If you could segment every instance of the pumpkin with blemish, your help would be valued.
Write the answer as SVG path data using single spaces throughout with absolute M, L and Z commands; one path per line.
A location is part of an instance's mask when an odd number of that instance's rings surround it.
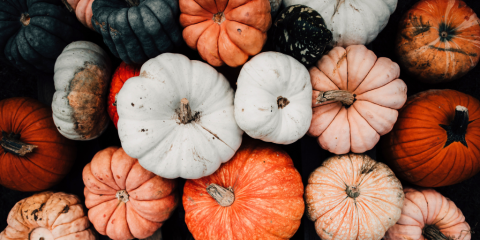
M 235 123 L 233 101 L 234 95 L 233 90 L 227 80 L 212 67 L 203 62 L 191 60 L 180 54 L 166 53 L 148 61 L 141 67 L 140 76 L 131 78 L 124 84 L 117 97 L 118 125 L 118 131 L 122 146 L 126 153 L 132 157 L 138 158 L 141 165 L 148 170 L 162 177 L 195 179 L 212 174 L 223 163 L 229 160 L 240 146 L 243 132 Z
M 62 1 L 70 12 L 75 12 L 77 19 L 85 26 L 92 30 L 94 30 L 92 23 L 92 18 L 93 14 L 92 9 L 92 5 L 94 0 L 62 0 Z
M 418 190 L 410 188 L 405 188 L 405 200 L 401 216 L 397 223 L 388 230 L 384 238 L 386 240 L 424 240 L 428 239 L 437 240 L 470 240 L 472 236 L 472 232 L 468 223 L 466 222 L 461 210 L 456 206 L 454 202 L 432 189 L 426 189 Z
M 399 65 L 385 57 L 379 58 L 371 51 L 362 45 L 354 45 L 346 48 L 336 47 L 320 59 L 314 67 L 310 68 L 310 73 L 313 89 L 312 99 L 313 107 L 313 115 L 308 134 L 317 138 L 318 142 L 322 148 L 336 154 L 345 154 L 349 152 L 362 153 L 373 148 L 381 136 L 391 131 L 397 119 L 398 111 L 404 104 L 407 98 L 407 87 L 403 81 L 399 79 L 400 71 Z
M 64 136 L 73 140 L 90 140 L 99 137 L 107 127 L 109 122 L 106 107 L 106 101 L 111 71 L 111 65 L 110 60 L 106 52 L 97 45 L 93 43 L 85 41 L 79 41 L 68 45 L 59 57 L 55 65 L 55 72 L 54 79 L 56 92 L 53 97 L 52 107 L 53 111 L 53 118 L 59 132 Z
M 131 78 L 140 75 L 140 69 L 141 65 L 133 64 L 127 64 L 123 61 L 116 70 L 113 75 L 108 96 L 107 105 L 107 111 L 116 128 L 118 120 L 117 105 L 117 99 L 118 93 L 121 89 L 126 81 Z
M 312 88 L 308 71 L 300 62 L 289 56 L 278 52 L 265 52 L 256 56 L 244 65 L 237 80 L 237 88 L 234 101 L 235 109 L 235 119 L 241 129 L 245 131 L 250 137 L 268 142 L 280 144 L 291 144 L 304 136 L 308 129 L 312 118 L 311 101 Z
M 17 202 L 8 214 L 7 221 L 8 225 L 5 230 L 0 233 L 0 240 L 94 240 L 98 239 L 95 231 L 91 228 L 89 220 L 85 213 L 83 204 L 77 196 L 60 192 L 56 193 L 50 192 L 41 192 Z
M 67 139 L 58 132 L 53 120 L 51 109 L 38 101 L 30 98 L 11 98 L 0 101 L 0 184 L 8 188 L 19 191 L 41 191 L 49 188 L 60 182 L 69 172 L 74 162 L 75 158 L 76 150 L 74 142 Z
M 431 83 L 437 83 L 450 81 L 460 78 L 476 66 L 480 58 L 480 20 L 474 11 L 461 0 L 422 0 L 415 4 L 404 16 L 400 22 L 399 31 L 396 44 L 396 51 L 399 56 L 399 60 L 408 72 L 424 82 Z
M 430 90 L 419 93 L 410 97 L 404 107 L 400 110 L 398 119 L 392 131 L 382 139 L 383 144 L 382 148 L 386 161 L 400 178 L 423 187 L 440 187 L 455 184 L 472 177 L 480 171 L 480 102 L 472 96 L 456 91 L 448 90 Z
M 284 53 L 293 57 L 308 67 L 314 65 L 322 56 L 325 49 L 330 43 L 332 39 L 332 34 L 330 30 L 328 30 L 324 21 L 320 14 L 311 8 L 303 5 L 294 5 L 282 10 L 272 26 L 272 40 L 271 38 L 272 44 L 276 51 Z
M 184 186 L 183 203 L 185 211 L 185 221 L 189 230 L 195 239 L 210 239 L 249 240 L 253 239 L 272 240 L 283 240 L 290 239 L 299 228 L 305 207 L 303 197 L 304 190 L 301 176 L 295 168 L 292 160 L 289 155 L 274 144 L 262 142 L 258 140 L 246 139 L 232 159 L 211 175 L 197 180 L 188 180 Z
M 189 47 L 198 51 L 201 57 L 206 61 L 213 66 L 220 66 L 225 64 L 231 67 L 236 67 L 244 64 L 250 56 L 258 54 L 261 50 L 267 39 L 267 32 L 270 27 L 272 20 L 270 2 L 266 0 L 206 0 L 202 1 L 188 0 L 180 0 L 180 23 L 184 27 L 183 34 L 183 38 Z
M 401 184 L 389 167 L 383 163 L 375 161 L 367 155 L 359 154 L 336 155 L 325 160 L 320 167 L 311 173 L 305 192 L 305 200 L 309 219 L 315 222 L 315 230 L 322 240 L 353 240 L 358 239 L 381 240 L 387 229 L 394 225 L 400 217 L 404 201 L 404 192 Z
M 129 157 L 122 148 L 110 147 L 98 152 L 94 157 L 91 162 L 86 165 L 83 171 L 83 179 L 85 186 L 84 192 L 85 196 L 85 204 L 88 209 L 88 217 L 97 231 L 101 234 L 117 240 L 122 240 L 138 238 L 142 239 L 152 236 L 172 214 L 178 204 L 179 198 L 176 192 L 176 181 L 162 178 L 146 170 L 139 164 L 137 159 Z

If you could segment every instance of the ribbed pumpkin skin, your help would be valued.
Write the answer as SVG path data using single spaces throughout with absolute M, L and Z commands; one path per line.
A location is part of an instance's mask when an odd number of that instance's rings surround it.
M 107 111 L 116 128 L 119 117 L 117 112 L 116 99 L 118 93 L 121 89 L 126 81 L 130 78 L 140 75 L 140 70 L 141 66 L 134 64 L 127 64 L 123 61 L 116 70 L 112 78 L 108 97 L 107 102 L 108 106 Z
M 400 110 L 399 117 L 392 131 L 382 140 L 384 144 L 382 148 L 388 163 L 399 177 L 417 185 L 425 187 L 437 187 L 451 185 L 466 180 L 480 171 L 480 101 L 466 94 L 451 90 L 429 90 L 410 97 L 404 107 Z M 440 125 L 449 125 L 454 118 L 455 108 L 459 105 L 466 107 L 469 111 L 469 122 L 465 138 L 468 148 L 460 142 L 453 142 L 445 148 L 447 140 L 447 132 Z
M 21 142 L 39 146 L 23 157 L 8 153 L 0 146 L 0 184 L 8 188 L 20 191 L 40 191 L 51 187 L 63 179 L 70 170 L 75 160 L 75 152 L 76 148 L 74 142 L 63 137 L 57 130 L 52 118 L 52 110 L 36 100 L 28 98 L 11 98 L 0 101 L 0 130 L 9 133 L 21 134 Z
M 118 240 L 149 237 L 168 219 L 175 209 L 179 200 L 175 190 L 177 181 L 162 178 L 142 168 L 137 160 L 128 156 L 120 147 L 109 147 L 97 153 L 90 163 L 86 165 L 83 171 L 83 180 L 85 184 L 85 204 L 88 209 L 88 217 L 99 233 Z M 126 190 L 129 200 L 125 202 L 116 196 L 120 190 Z
M 446 198 L 439 193 L 432 189 L 428 189 L 418 190 L 410 188 L 405 188 L 405 200 L 401 216 L 398 222 L 388 230 L 385 236 L 384 240 L 425 240 L 429 239 L 421 232 L 429 225 L 433 225 L 444 235 L 450 239 L 455 240 L 471 240 L 471 233 L 469 224 L 465 222 L 465 218 L 461 211 L 450 199 Z
M 303 186 L 300 175 L 294 167 L 291 159 L 288 155 L 273 144 L 261 142 L 256 140 L 244 140 L 243 145 L 232 159 L 211 175 L 197 180 L 188 180 L 184 186 L 183 205 L 186 212 L 185 221 L 194 238 L 200 240 L 227 239 L 231 240 L 270 239 L 290 239 L 298 229 L 304 211 Z M 222 207 L 207 193 L 206 188 L 212 182 L 225 188 L 232 187 L 235 197 L 233 204 L 227 207 Z
M 393 226 L 400 217 L 404 199 L 404 192 L 401 184 L 387 165 L 377 162 L 366 155 L 349 154 L 334 156 L 324 161 L 321 166 L 311 173 L 305 192 L 305 198 L 309 219 L 315 222 L 315 230 L 322 240 L 378 240 L 382 238 L 389 227 Z M 354 197 L 348 192 L 354 188 L 358 195 Z
M 422 0 L 412 7 L 405 15 L 400 23 L 396 46 L 396 50 L 399 56 L 400 62 L 410 73 L 416 76 L 421 80 L 428 83 L 436 83 L 449 81 L 460 78 L 477 65 L 480 57 L 480 20 L 472 9 L 467 6 L 462 0 Z M 448 37 L 441 37 L 442 32 L 446 33 Z
M 69 10 L 74 11 L 77 17 L 77 18 L 82 24 L 90 29 L 94 30 L 92 23 L 92 18 L 93 14 L 92 9 L 92 5 L 94 0 L 62 0 Z

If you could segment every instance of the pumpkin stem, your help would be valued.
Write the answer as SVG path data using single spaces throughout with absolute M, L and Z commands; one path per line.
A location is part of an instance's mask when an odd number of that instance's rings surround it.
M 277 101 L 278 107 L 279 109 L 283 109 L 285 107 L 290 103 L 288 99 L 281 96 L 279 96 L 278 98 L 277 96 Z
M 227 207 L 233 204 L 235 198 L 232 187 L 226 188 L 222 187 L 216 184 L 212 183 L 206 189 L 208 193 L 211 197 L 215 199 L 218 204 L 224 207 Z
M 139 5 L 140 4 L 140 0 L 125 0 L 129 5 L 131 7 L 135 7 Z
M 74 12 L 74 10 L 71 6 L 67 1 L 68 0 L 61 0 L 69 11 L 72 12 Z
M 3 148 L 5 152 L 8 152 L 16 155 L 22 157 L 29 153 L 33 152 L 34 149 L 38 147 L 39 146 L 24 143 L 19 140 L 21 136 L 20 134 L 12 134 L 14 133 L 7 134 L 6 132 L 2 131 L 2 139 L 0 140 L 0 144 Z
M 453 240 L 453 238 L 445 236 L 439 229 L 437 226 L 433 225 L 425 225 L 425 226 L 422 230 L 422 234 L 426 239 L 431 240 Z
M 356 94 L 353 94 L 347 91 L 343 90 L 330 90 L 332 91 L 320 92 L 319 93 L 317 99 L 316 97 L 317 102 L 315 103 L 320 104 L 331 101 L 337 101 L 341 102 L 344 106 L 348 106 L 352 105 L 355 101 Z
M 121 201 L 125 203 L 127 203 L 129 200 L 129 196 L 126 190 L 121 190 L 116 193 L 116 198 Z
M 455 115 L 453 121 L 449 124 L 451 125 L 444 125 L 440 124 L 440 126 L 446 130 L 447 136 L 447 140 L 444 147 L 446 147 L 452 143 L 455 142 L 459 142 L 463 144 L 464 146 L 468 147 L 465 137 L 467 130 L 469 122 L 469 113 L 467 108 L 463 106 L 458 105 L 455 109 Z
M 448 37 L 448 33 L 446 31 L 442 31 L 441 33 L 441 37 L 444 38 Z
M 222 23 L 226 20 L 225 16 L 223 12 L 219 12 L 215 14 L 214 13 L 212 20 L 216 23 L 220 25 Z
M 347 186 L 346 191 L 348 197 L 356 199 L 360 194 L 358 187 L 354 186 L 353 187 Z
M 30 22 L 30 18 L 31 19 L 28 13 L 22 13 L 21 16 L 20 20 L 23 25 L 24 26 L 28 26 Z
M 181 123 L 185 124 L 189 123 L 192 119 L 192 114 L 191 109 L 189 105 L 189 101 L 185 98 L 182 98 L 180 102 L 181 104 L 179 114 L 179 116 Z

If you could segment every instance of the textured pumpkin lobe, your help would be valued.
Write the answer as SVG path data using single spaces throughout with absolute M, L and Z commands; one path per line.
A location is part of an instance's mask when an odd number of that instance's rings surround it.
M 21 15 L 20 22 L 21 22 L 23 26 L 28 26 L 30 22 L 31 19 L 28 13 L 22 13 Z
M 213 198 L 214 198 L 217 203 L 222 206 L 225 207 L 232 205 L 235 199 L 234 193 L 232 187 L 226 188 L 220 186 L 216 184 L 212 183 L 206 189 L 209 195 Z
M 36 145 L 32 145 L 24 143 L 20 140 L 21 135 L 12 133 L 9 134 L 3 131 L 2 132 L 2 139 L 0 140 L 0 144 L 3 148 L 5 152 L 8 152 L 22 157 L 29 153 L 34 152 L 32 151 L 39 146 Z

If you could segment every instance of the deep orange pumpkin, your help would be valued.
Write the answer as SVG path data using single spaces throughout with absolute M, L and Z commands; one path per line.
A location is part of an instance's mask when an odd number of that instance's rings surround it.
M 416 76 L 421 80 L 430 83 L 435 83 L 449 81 L 460 78 L 477 65 L 480 57 L 480 20 L 472 9 L 467 6 L 462 0 L 422 0 L 413 6 L 404 16 L 400 23 L 399 31 L 396 48 L 400 62 L 409 72 Z
M 117 95 L 123 86 L 126 81 L 130 78 L 140 75 L 140 71 L 141 65 L 131 64 L 127 64 L 123 61 L 116 70 L 112 78 L 111 84 L 107 101 L 108 106 L 107 111 L 116 128 L 119 117 L 117 112 L 116 101 Z
M 0 137 L 0 184 L 8 188 L 20 191 L 40 191 L 51 187 L 60 181 L 69 171 L 74 163 L 75 155 L 75 144 L 61 135 L 58 131 L 53 121 L 51 109 L 38 101 L 30 98 L 11 98 L 0 101 L 0 132 L 3 134 Z M 18 149 L 23 146 L 24 150 Z
M 228 239 L 232 240 L 263 239 L 288 239 L 292 237 L 299 227 L 304 210 L 303 194 L 304 190 L 300 175 L 293 165 L 292 159 L 283 151 L 275 145 L 254 140 L 244 140 L 241 147 L 230 161 L 224 164 L 212 175 L 196 180 L 188 180 L 184 186 L 183 204 L 185 211 L 185 221 L 194 238 L 199 240 L 206 239 Z
M 382 140 L 384 144 L 382 148 L 390 166 L 398 176 L 412 183 L 426 187 L 437 187 L 451 185 L 466 180 L 480 171 L 480 101 L 466 94 L 452 90 L 429 90 L 409 97 L 406 104 L 400 111 L 398 119 L 392 131 Z

